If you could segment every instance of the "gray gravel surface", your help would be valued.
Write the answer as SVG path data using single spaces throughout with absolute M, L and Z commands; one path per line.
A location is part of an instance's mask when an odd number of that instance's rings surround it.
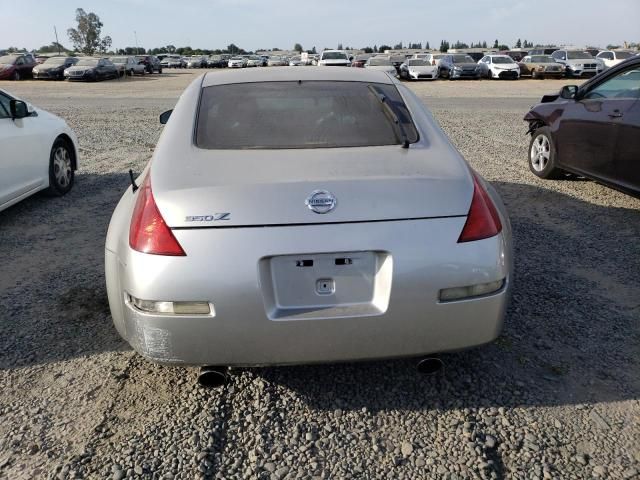
M 81 139 L 82 164 L 74 190 L 64 198 L 34 197 L 0 213 L 0 478 L 108 478 L 191 479 L 196 478 L 315 479 L 504 478 L 533 479 L 640 478 L 640 246 L 640 201 L 589 181 L 540 181 L 527 171 L 523 114 L 541 92 L 557 89 L 556 82 L 442 82 L 412 85 L 471 164 L 500 191 L 510 211 L 516 250 L 514 293 L 503 334 L 492 346 L 444 356 L 446 370 L 438 377 L 422 377 L 414 371 L 412 360 L 330 365 L 236 370 L 226 391 L 203 390 L 195 384 L 196 369 L 168 368 L 146 362 L 121 341 L 111 324 L 103 278 L 103 243 L 110 215 L 128 180 L 126 170 L 141 171 L 161 130 L 156 115 L 170 106 L 191 77 L 177 74 L 160 79 L 80 85 L 6 81 L 1 86 L 65 118 Z

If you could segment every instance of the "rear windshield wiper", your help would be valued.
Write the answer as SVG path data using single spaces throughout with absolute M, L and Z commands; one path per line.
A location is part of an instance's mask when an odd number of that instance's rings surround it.
M 367 86 L 369 89 L 377 99 L 380 103 L 383 109 L 391 118 L 394 123 L 398 128 L 402 142 L 402 148 L 409 148 L 410 142 L 406 131 L 403 124 L 400 121 L 398 116 L 387 100 L 387 97 L 374 86 L 372 85 Z

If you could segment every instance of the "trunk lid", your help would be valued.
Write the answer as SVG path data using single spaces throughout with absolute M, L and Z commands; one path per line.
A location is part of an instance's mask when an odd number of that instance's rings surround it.
M 193 147 L 184 161 L 174 162 L 153 159 L 151 171 L 151 180 L 154 198 L 167 224 L 171 227 L 224 227 L 359 222 L 457 216 L 467 215 L 473 192 L 473 185 L 467 165 L 453 148 L 413 145 L 408 150 L 395 145 L 380 147 L 334 148 L 275 150 L 206 150 Z M 306 203 L 312 193 L 319 190 L 329 192 L 336 198 L 336 207 L 323 215 L 312 211 Z

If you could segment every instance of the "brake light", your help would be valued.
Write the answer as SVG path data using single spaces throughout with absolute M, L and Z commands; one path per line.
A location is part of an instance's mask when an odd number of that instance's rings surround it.
M 467 218 L 466 222 L 458 240 L 458 243 L 474 241 L 492 237 L 501 232 L 502 227 L 499 215 L 491 199 L 474 174 L 473 173 L 474 191 L 472 201 Z
M 129 240 L 129 244 L 132 249 L 144 253 L 157 255 L 174 256 L 186 256 L 184 251 L 176 239 L 171 230 L 166 224 L 156 205 L 152 192 L 150 180 L 150 173 L 148 173 L 139 190 L 130 225 Z

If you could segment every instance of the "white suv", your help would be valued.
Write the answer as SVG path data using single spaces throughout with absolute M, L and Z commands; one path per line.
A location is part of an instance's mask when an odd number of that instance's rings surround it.
M 552 55 L 556 62 L 564 65 L 566 75 L 570 77 L 579 77 L 585 75 L 594 75 L 600 72 L 604 68 L 599 66 L 599 62 L 588 52 L 577 50 L 558 50 L 552 53 Z
M 321 54 L 320 58 L 318 62 L 318 66 L 351 66 L 351 62 L 347 53 L 347 52 L 340 50 L 324 50 Z

